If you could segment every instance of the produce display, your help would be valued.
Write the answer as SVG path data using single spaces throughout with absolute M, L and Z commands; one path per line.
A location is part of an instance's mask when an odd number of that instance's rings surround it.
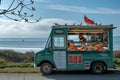
M 71 44 L 68 46 L 68 50 L 78 50 L 78 49 L 75 44 Z
M 96 44 L 94 50 L 104 50 L 104 49 L 101 44 L 97 44 L 97 46 Z
M 77 49 L 80 50 L 87 50 L 87 46 L 84 45 L 79 48 Z
M 69 44 L 68 49 L 69 50 L 98 50 L 102 51 L 107 49 L 105 48 L 100 44 L 92 45 L 86 46 L 84 45 L 80 47 L 76 47 L 76 45 L 74 44 Z

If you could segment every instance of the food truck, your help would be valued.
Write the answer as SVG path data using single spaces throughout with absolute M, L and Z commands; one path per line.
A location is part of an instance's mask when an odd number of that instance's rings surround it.
M 113 29 L 116 28 L 112 25 L 92 25 L 88 26 L 80 25 L 81 26 L 73 25 L 54 25 L 51 30 L 50 35 L 48 39 L 45 47 L 44 50 L 38 52 L 34 55 L 34 59 L 35 65 L 40 67 L 41 72 L 46 75 L 51 74 L 53 70 L 89 70 L 93 72 L 91 73 L 97 74 L 101 74 L 105 72 L 109 68 L 114 68 L 113 57 Z

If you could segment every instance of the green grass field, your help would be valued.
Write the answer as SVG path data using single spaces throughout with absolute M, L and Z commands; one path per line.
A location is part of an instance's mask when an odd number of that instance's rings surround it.
M 1 70 L 0 68 L 0 73 L 39 73 L 40 71 L 40 69 L 38 68 L 2 68 Z
M 0 68 L 33 68 L 34 66 L 34 64 L 32 63 L 16 63 L 10 62 L 8 63 L 4 63 L 0 65 Z
M 33 63 L 16 63 L 10 62 L 8 63 L 4 63 L 0 65 L 0 73 L 33 73 L 40 72 L 39 66 L 38 68 L 34 68 L 34 67 Z

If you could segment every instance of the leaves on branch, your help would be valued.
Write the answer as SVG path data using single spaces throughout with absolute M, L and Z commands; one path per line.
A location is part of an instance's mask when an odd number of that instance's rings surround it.
M 12 10 L 11 14 L 15 14 L 14 10 L 13 12 Z
M 34 2 L 34 0 L 30 0 L 31 2 L 32 5 Z
M 25 22 L 28 22 L 28 19 L 25 19 Z
M 31 7 L 33 11 L 35 11 L 35 7 Z
M 24 13 L 25 17 L 27 14 L 25 11 Z
M 14 19 L 16 21 L 20 21 L 18 19 Z
M 29 16 L 31 17 L 35 16 L 33 15 L 33 14 Z
M 37 20 L 35 21 L 38 22 L 39 22 L 41 18 L 41 17 Z
M 20 11 L 18 9 L 18 14 L 20 14 Z

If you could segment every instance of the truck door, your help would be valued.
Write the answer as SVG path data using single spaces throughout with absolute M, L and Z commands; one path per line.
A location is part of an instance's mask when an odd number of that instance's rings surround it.
M 53 38 L 53 56 L 55 64 L 58 70 L 59 69 L 65 69 L 66 67 L 66 36 L 64 35 L 54 35 Z

